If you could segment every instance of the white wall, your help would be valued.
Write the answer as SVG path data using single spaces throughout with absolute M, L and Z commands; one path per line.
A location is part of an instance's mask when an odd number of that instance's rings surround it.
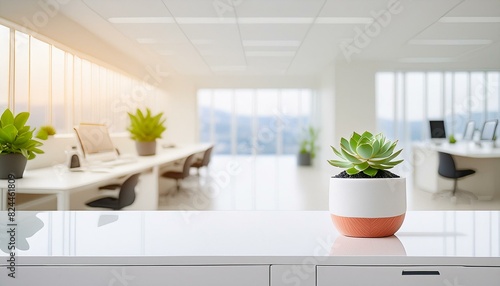
M 163 108 L 167 121 L 166 120 L 167 129 L 162 139 L 163 142 L 179 145 L 190 144 L 198 142 L 197 102 L 196 93 L 196 88 L 192 81 L 188 78 L 177 76 L 173 76 L 166 79 L 166 83 L 162 86 L 166 91 L 166 97 Z
M 338 146 L 341 137 L 350 137 L 353 131 L 360 132 L 368 131 L 372 132 L 376 132 L 376 109 L 375 86 L 375 79 L 376 65 L 369 63 L 337 63 L 335 66 L 335 107 L 333 110 L 335 118 L 335 142 Z
M 330 147 L 332 145 L 336 146 L 338 144 L 335 140 L 336 117 L 335 108 L 335 69 L 333 65 L 331 65 L 324 70 L 319 79 L 319 85 L 317 93 L 317 112 L 320 116 L 318 126 L 320 130 L 319 146 L 318 155 L 315 161 L 315 165 L 325 169 L 330 166 L 324 162 L 333 159 L 333 154 Z

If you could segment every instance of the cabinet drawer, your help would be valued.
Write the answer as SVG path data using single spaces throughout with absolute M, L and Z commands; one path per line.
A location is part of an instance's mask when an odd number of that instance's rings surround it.
M 402 286 L 454 286 L 458 285 L 463 286 L 498 286 L 500 279 L 500 267 L 470 267 L 448 266 L 410 266 L 406 267 L 366 266 L 317 266 L 317 286 L 389 286 L 393 285 Z
M 16 279 L 7 276 L 8 272 L 3 266 L 0 272 L 0 285 L 40 285 L 63 286 L 71 285 L 80 286 L 93 286 L 97 285 L 118 286 L 166 286 L 232 286 L 236 285 L 243 286 L 269 286 L 269 266 L 265 265 L 259 266 L 254 266 L 26 266 L 16 267 Z

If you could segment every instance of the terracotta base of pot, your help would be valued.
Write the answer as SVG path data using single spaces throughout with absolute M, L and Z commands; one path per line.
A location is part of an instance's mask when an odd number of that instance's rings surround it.
M 386 237 L 392 235 L 400 229 L 406 215 L 404 214 L 398 216 L 382 218 L 367 218 L 345 217 L 335 215 L 331 214 L 331 218 L 337 229 L 341 233 L 346 236 L 355 237 Z

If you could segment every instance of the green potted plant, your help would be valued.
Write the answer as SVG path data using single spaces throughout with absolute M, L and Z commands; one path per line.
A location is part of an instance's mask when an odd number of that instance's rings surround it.
M 332 146 L 333 153 L 338 156 L 341 160 L 331 160 L 327 162 L 333 166 L 346 169 L 330 179 L 329 196 L 329 207 L 332 220 L 339 231 L 346 236 L 363 237 L 383 237 L 393 235 L 400 227 L 404 219 L 406 211 L 406 180 L 388 170 L 401 163 L 404 160 L 394 160 L 403 150 L 394 151 L 397 143 L 386 139 L 382 134 L 372 135 L 369 131 L 361 134 L 354 132 L 349 140 L 341 138 L 339 150 Z
M 13 174 L 16 178 L 22 178 L 23 176 L 27 161 L 35 158 L 37 154 L 45 153 L 37 147 L 44 145 L 40 142 L 33 139 L 33 133 L 35 129 L 30 129 L 32 128 L 25 123 L 29 120 L 30 112 L 22 112 L 14 116 L 10 109 L 6 109 L 0 117 L 0 179 L 7 179 L 9 174 Z
M 36 135 L 36 138 L 44 140 L 46 140 L 50 137 L 48 136 L 52 136 L 56 134 L 56 131 L 54 127 L 50 125 L 45 125 L 40 127 Z
M 152 116 L 151 110 L 147 108 L 145 114 L 139 109 L 137 109 L 135 114 L 128 113 L 130 120 L 130 126 L 126 129 L 130 132 L 132 140 L 136 141 L 136 148 L 138 155 L 142 156 L 155 155 L 156 153 L 156 139 L 161 138 L 162 134 L 166 129 L 165 124 L 165 119 L 163 119 L 163 112 Z
M 304 136 L 299 145 L 298 164 L 300 166 L 310 166 L 312 159 L 315 159 L 317 147 L 316 142 L 319 134 L 318 130 L 311 126 L 309 126 Z

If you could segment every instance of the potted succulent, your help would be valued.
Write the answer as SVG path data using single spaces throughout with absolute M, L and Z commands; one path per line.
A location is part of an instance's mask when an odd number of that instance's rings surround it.
M 10 109 L 6 109 L 0 117 L 0 179 L 7 179 L 9 174 L 13 174 L 16 178 L 22 178 L 23 176 L 27 161 L 35 158 L 37 154 L 45 153 L 37 147 L 44 145 L 40 142 L 33 139 L 33 133 L 35 129 L 31 129 L 26 123 L 30 115 L 30 112 L 22 112 L 14 116 Z
M 402 162 L 404 160 L 394 160 L 403 150 L 394 151 L 398 141 L 392 142 L 381 134 L 373 135 L 368 131 L 361 134 L 354 132 L 349 140 L 341 138 L 339 150 L 332 146 L 332 150 L 341 160 L 328 160 L 331 165 L 345 169 L 338 175 L 331 177 L 329 191 L 329 207 L 332 220 L 339 232 L 347 236 L 360 237 L 384 237 L 393 235 L 400 227 L 403 222 L 406 211 L 406 180 L 387 170 Z
M 56 134 L 56 131 L 54 127 L 50 125 L 44 125 L 39 128 L 39 130 L 36 135 L 36 138 L 44 140 L 46 140 L 50 137 L 48 136 L 52 136 Z
M 132 140 L 136 141 L 136 148 L 138 155 L 142 156 L 155 155 L 156 153 L 156 139 L 161 138 L 162 133 L 167 129 L 164 125 L 165 121 L 162 117 L 163 117 L 163 112 L 156 115 L 151 115 L 151 110 L 147 107 L 145 114 L 139 109 L 137 109 L 135 114 L 128 113 L 130 120 L 130 126 L 126 129 L 130 132 Z
M 311 160 L 315 158 L 317 147 L 316 142 L 318 138 L 318 130 L 311 126 L 309 126 L 306 134 L 300 143 L 299 149 L 298 160 L 298 166 L 311 166 Z

